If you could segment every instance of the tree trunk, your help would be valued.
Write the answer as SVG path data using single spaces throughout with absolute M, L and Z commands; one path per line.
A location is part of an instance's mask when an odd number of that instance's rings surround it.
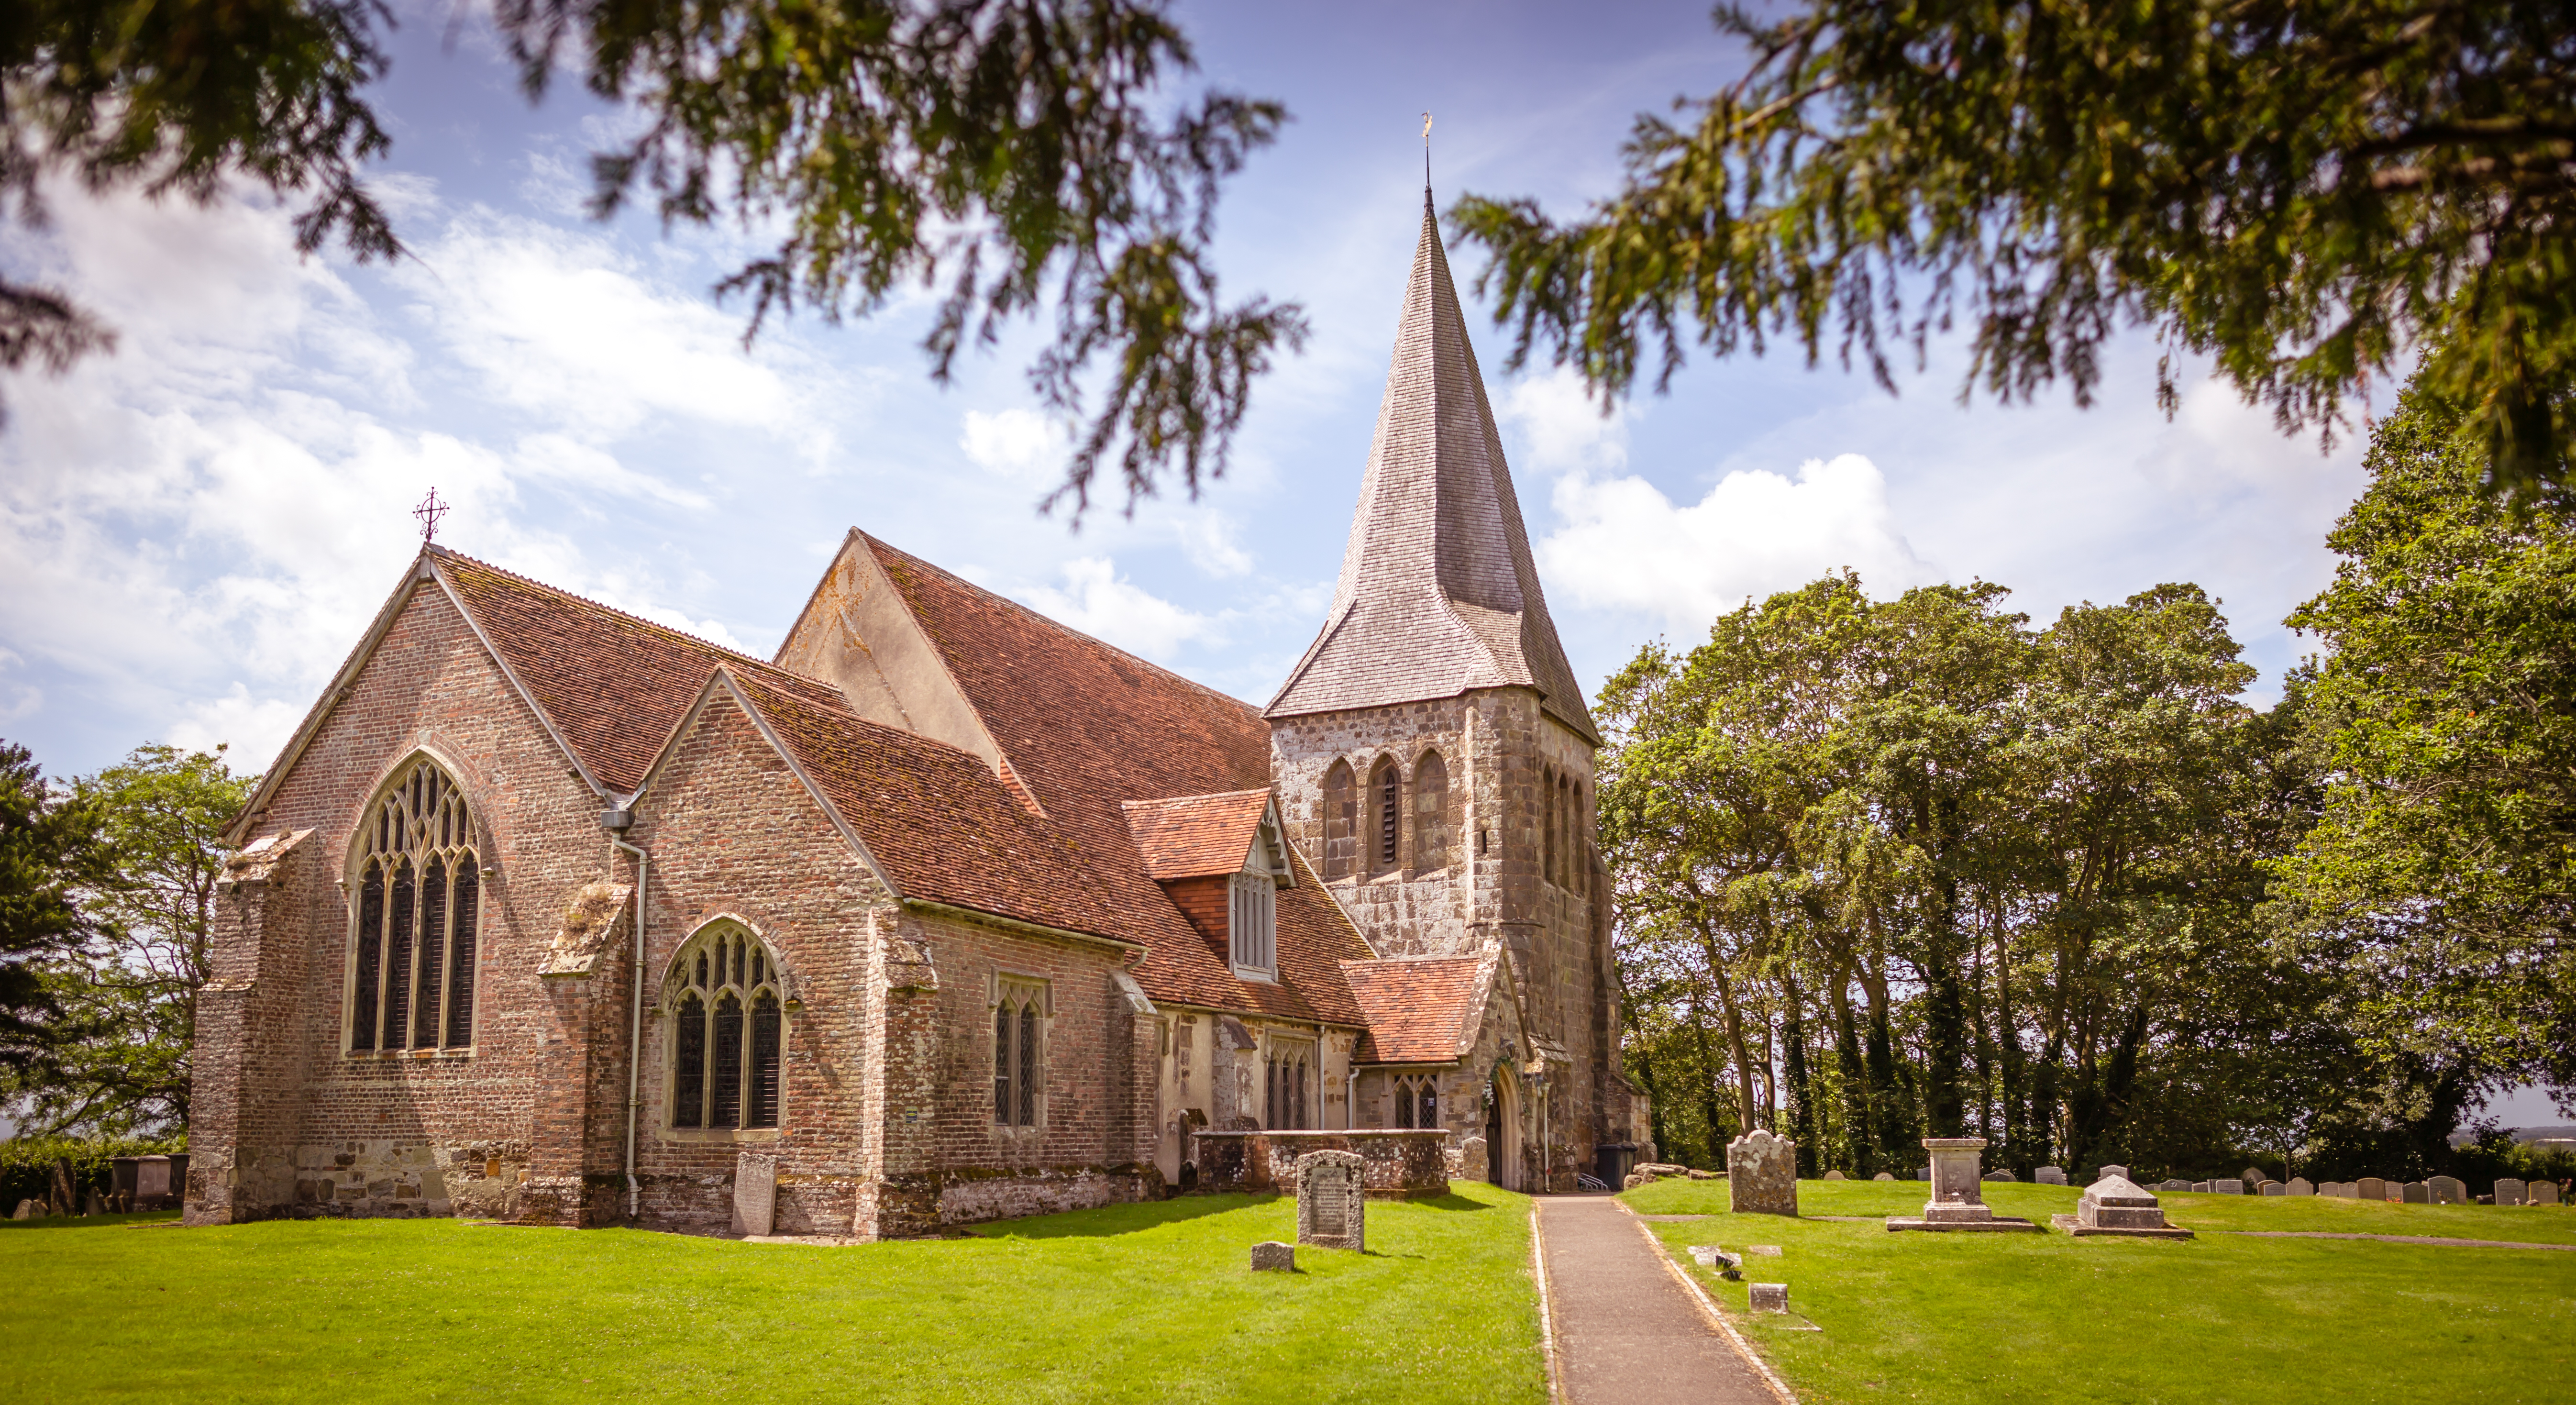
M 1797 1175 L 1811 1179 L 1818 1175 L 1818 1147 L 1812 1111 L 1812 1094 L 1802 1011 L 1802 999 L 1793 974 L 1784 969 L 1781 980 L 1785 1014 L 1783 1036 L 1788 1130 L 1796 1143 Z

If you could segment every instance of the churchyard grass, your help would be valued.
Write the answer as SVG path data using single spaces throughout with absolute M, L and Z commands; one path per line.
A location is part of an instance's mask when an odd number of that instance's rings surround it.
M 1526 1198 L 1463 1181 L 1441 1199 L 1368 1205 L 1368 1254 L 1300 1248 L 1297 1275 L 1248 1271 L 1252 1242 L 1295 1239 L 1294 1200 L 1217 1195 L 977 1226 L 971 1238 L 839 1248 L 750 1244 L 651 1233 L 498 1227 L 443 1220 L 277 1222 L 211 1229 L 77 1221 L 10 1223 L 0 1235 L 0 1273 L 17 1342 L 0 1357 L 0 1400 L 584 1401 L 645 1398 L 847 1401 L 1489 1401 L 1544 1405 Z
M 1808 1405 L 1863 1401 L 2124 1402 L 2128 1405 L 2274 1405 L 2554 1400 L 2576 1358 L 2576 1252 L 2399 1245 L 2369 1241 L 2258 1238 L 2225 1231 L 2269 1229 L 2576 1243 L 2576 1214 L 2555 1207 L 2445 1207 L 2161 1193 L 2169 1222 L 2200 1232 L 2194 1241 L 2154 1241 L 2044 1234 L 1889 1233 L 1879 1224 L 1814 1218 L 1922 1213 L 1924 1183 L 1800 1182 L 1801 1219 L 1728 1214 L 1724 1181 L 1663 1181 L 1622 1196 L 1640 1214 L 1708 1214 L 1712 1218 L 1648 1225 L 1730 1312 L 1744 1313 L 1749 1281 L 1787 1283 L 1794 1316 L 1746 1315 L 1736 1320 Z M 2074 1212 L 2080 1189 L 1988 1182 L 1982 1192 L 1997 1213 L 2034 1219 Z M 1744 1282 L 1729 1283 L 1693 1267 L 1683 1247 L 1779 1245 L 1782 1256 L 1747 1258 Z M 1822 1331 L 1793 1330 L 1805 1318 Z

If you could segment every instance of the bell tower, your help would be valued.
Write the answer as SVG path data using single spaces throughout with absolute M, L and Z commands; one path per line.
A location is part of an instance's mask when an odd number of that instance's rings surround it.
M 1617 1061 L 1606 878 L 1594 848 L 1593 756 L 1600 739 L 1548 614 L 1512 482 L 1426 189 L 1421 229 L 1374 437 L 1333 600 L 1321 630 L 1269 705 L 1274 775 L 1291 835 L 1382 959 L 1499 957 L 1495 995 L 1516 1007 L 1513 1067 L 1556 1090 L 1548 1134 L 1588 1163 L 1593 1141 L 1621 1139 L 1600 1117 Z

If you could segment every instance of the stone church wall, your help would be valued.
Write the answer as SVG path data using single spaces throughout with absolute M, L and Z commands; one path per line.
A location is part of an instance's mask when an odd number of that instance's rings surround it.
M 313 738 L 248 831 L 252 838 L 313 830 L 264 882 L 241 884 L 218 901 L 212 963 L 215 992 L 202 1017 L 187 1217 L 197 1223 L 293 1216 L 484 1214 L 574 1221 L 581 1210 L 577 1171 L 567 1196 L 561 1170 L 578 1163 L 579 1147 L 536 1130 L 542 1090 L 559 1084 L 567 1042 L 584 1035 L 583 1012 L 560 1009 L 534 976 L 570 894 L 606 873 L 595 799 L 435 584 L 415 589 L 362 671 L 335 697 Z M 365 809 L 396 766 L 426 749 L 462 787 L 476 820 L 484 877 L 473 1043 L 469 1051 L 348 1054 L 344 1015 L 352 930 L 349 872 L 353 837 Z

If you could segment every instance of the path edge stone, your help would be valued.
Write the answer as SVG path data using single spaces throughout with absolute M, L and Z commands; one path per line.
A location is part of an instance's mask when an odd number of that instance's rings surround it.
M 1537 1198 L 1532 1196 L 1529 1207 L 1529 1225 L 1539 1309 L 1542 1351 L 1550 1405 L 1565 1405 L 1554 1340 L 1554 1328 L 1544 1243 Z
M 1742 1359 L 1768 1387 L 1780 1405 L 1799 1405 L 1797 1398 L 1770 1365 L 1735 1328 L 1699 1282 L 1681 1267 L 1644 1221 L 1622 1201 L 1613 1201 L 1646 1241 L 1655 1258 L 1689 1295 L 1710 1323 L 1716 1327 Z

